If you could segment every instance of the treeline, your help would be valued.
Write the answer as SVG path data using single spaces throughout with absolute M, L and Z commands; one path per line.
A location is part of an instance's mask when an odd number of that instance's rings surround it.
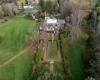
M 70 27 L 66 26 L 68 27 L 66 27 L 60 31 L 60 37 L 59 35 L 61 44 L 61 50 L 62 62 L 63 70 L 64 74 L 66 77 L 67 78 L 70 80 L 77 80 L 75 79 L 80 80 L 81 78 L 81 80 L 85 79 L 86 75 L 84 71 L 84 68 L 82 67 L 83 65 L 83 61 L 84 63 L 83 58 L 83 54 L 86 49 L 86 41 L 88 38 L 87 34 L 83 33 L 75 40 L 73 41 L 75 42 L 72 42 L 69 36 L 70 34 Z M 77 70 L 74 68 L 76 68 L 77 65 L 78 71 L 77 73 Z
M 17 5 L 17 1 L 15 0 L 0 0 L 0 4 L 5 3 L 10 3 L 15 2 Z
M 95 12 L 96 10 L 97 16 L 96 21 L 96 25 L 95 29 L 94 27 L 95 31 L 90 37 L 89 42 L 88 40 L 89 44 L 89 49 L 88 49 L 87 54 L 89 57 L 88 56 L 89 60 L 85 62 L 87 64 L 85 64 L 87 69 L 86 70 L 86 71 L 88 75 L 89 76 L 95 78 L 95 80 L 100 80 L 100 13 L 99 9 L 100 7 L 100 3 L 98 3 L 94 9 Z
M 60 43 L 61 45 L 60 44 L 61 49 L 61 53 L 62 61 L 63 72 L 65 77 L 65 79 L 69 79 L 70 80 L 71 79 L 71 75 L 69 74 L 71 74 L 69 69 L 68 62 L 68 58 L 67 51 L 68 53 L 67 47 L 67 43 L 66 38 L 67 38 L 69 34 L 69 30 L 68 27 L 66 27 L 60 31 L 60 33 L 59 37 L 61 41 Z
M 57 0 L 40 0 L 39 4 L 42 11 L 45 12 L 49 12 L 47 13 L 51 14 L 55 12 L 58 12 L 58 5 Z

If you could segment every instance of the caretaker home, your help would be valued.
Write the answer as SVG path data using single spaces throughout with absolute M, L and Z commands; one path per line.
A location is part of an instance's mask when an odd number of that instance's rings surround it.
M 48 17 L 46 14 L 45 19 L 42 25 L 40 25 L 40 31 L 44 31 L 52 33 L 59 33 L 59 30 L 63 28 L 65 23 L 65 20 L 63 19 L 57 19 L 52 16 L 50 18 L 48 14 Z

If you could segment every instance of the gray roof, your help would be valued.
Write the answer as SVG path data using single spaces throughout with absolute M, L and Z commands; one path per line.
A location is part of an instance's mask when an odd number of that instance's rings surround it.
M 65 20 L 63 19 L 61 20 L 57 20 L 57 22 L 61 24 L 65 24 Z
M 46 14 L 45 17 L 50 17 L 50 15 L 48 14 Z
M 30 11 L 25 11 L 20 14 L 24 16 L 30 14 L 28 13 L 33 14 L 38 14 L 39 12 L 39 10 L 34 10 Z
M 29 12 L 25 12 L 25 11 L 20 14 L 20 15 L 24 16 L 29 14 Z
M 38 14 L 39 12 L 39 10 L 33 10 L 29 13 L 32 14 Z

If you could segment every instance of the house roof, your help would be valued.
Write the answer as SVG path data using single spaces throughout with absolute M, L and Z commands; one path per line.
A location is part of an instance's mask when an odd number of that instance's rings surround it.
M 31 14 L 35 14 L 39 13 L 39 10 L 33 10 L 29 13 Z
M 47 19 L 47 24 L 53 24 L 57 23 L 57 20 L 55 19 L 49 19 L 48 21 Z
M 20 14 L 24 16 L 29 14 L 29 12 L 25 12 L 25 11 Z
M 32 6 L 29 4 L 24 4 L 24 6 Z
M 65 24 L 65 20 L 57 20 L 57 22 L 61 24 Z

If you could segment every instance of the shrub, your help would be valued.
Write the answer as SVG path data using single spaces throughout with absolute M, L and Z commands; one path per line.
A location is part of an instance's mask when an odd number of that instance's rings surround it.
M 38 49 L 36 53 L 35 54 L 35 58 L 34 56 L 35 60 L 35 61 L 37 64 L 41 62 L 42 55 L 43 51 L 42 49 Z

